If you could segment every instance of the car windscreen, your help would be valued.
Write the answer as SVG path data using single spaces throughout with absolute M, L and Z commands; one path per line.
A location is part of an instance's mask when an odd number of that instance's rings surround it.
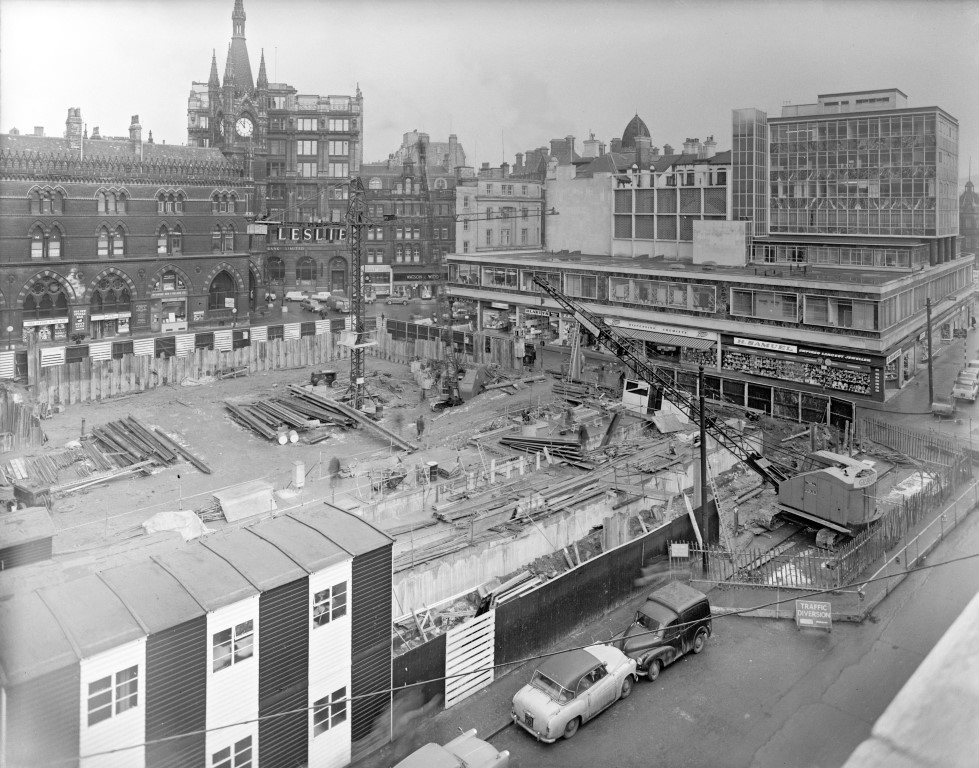
M 640 624 L 645 628 L 649 630 L 658 630 L 676 620 L 678 616 L 676 613 L 657 603 L 648 600 L 642 607 L 639 612 L 637 618 Z
M 574 698 L 574 693 L 570 691 L 540 672 L 536 671 L 531 681 L 531 686 L 547 694 L 552 699 L 560 704 L 566 703 L 570 701 Z

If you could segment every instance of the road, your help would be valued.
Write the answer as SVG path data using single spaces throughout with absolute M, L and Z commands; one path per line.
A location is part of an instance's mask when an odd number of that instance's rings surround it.
M 837 623 L 831 633 L 809 630 L 801 632 L 789 621 L 718 617 L 707 649 L 699 656 L 688 656 L 666 670 L 654 684 L 642 679 L 629 697 L 582 727 L 573 740 L 548 745 L 537 743 L 525 732 L 511 725 L 491 740 L 497 748 L 511 750 L 513 768 L 549 768 L 553 766 L 684 766 L 688 768 L 832 768 L 843 764 L 915 669 L 975 593 L 979 578 L 979 557 L 913 574 L 894 590 L 862 625 Z M 937 563 L 979 552 L 979 515 L 973 515 L 929 556 L 928 563 Z

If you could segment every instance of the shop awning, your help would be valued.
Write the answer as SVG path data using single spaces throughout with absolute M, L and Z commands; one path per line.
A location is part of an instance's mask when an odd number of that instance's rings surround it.
M 689 337 L 642 330 L 624 328 L 619 331 L 634 339 L 670 346 L 679 346 L 696 349 L 709 349 L 715 345 L 715 340 L 705 338 Z

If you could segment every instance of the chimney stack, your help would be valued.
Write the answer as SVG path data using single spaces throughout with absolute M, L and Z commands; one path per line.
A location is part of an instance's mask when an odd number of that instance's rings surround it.
M 510 167 L 507 162 L 503 162 L 501 165 L 502 176 L 505 180 L 505 178 L 509 178 L 510 172 Z
M 702 152 L 701 157 L 707 158 L 716 154 L 716 143 L 712 135 L 706 138 L 702 145 L 701 150 Z
M 586 158 L 595 158 L 600 156 L 599 152 L 600 142 L 595 139 L 594 133 L 590 133 L 588 139 L 583 142 L 583 148 L 582 155 Z
M 34 137 L 44 137 L 44 130 L 43 126 L 34 126 Z
M 80 152 L 82 144 L 83 124 L 80 112 L 80 108 L 69 108 L 66 123 L 66 127 L 65 136 L 68 142 L 69 148 L 74 151 Z
M 698 154 L 700 145 L 699 138 L 687 138 L 684 143 L 683 148 L 683 154 Z
M 673 155 L 674 151 L 671 145 L 668 144 L 664 144 L 663 150 L 663 154 L 668 156 L 669 155 Z
M 575 148 L 575 136 L 568 135 L 565 139 L 568 147 L 569 153 L 569 162 L 572 162 L 574 158 Z
M 98 126 L 94 126 L 92 130 L 91 139 L 94 140 L 100 140 L 101 138 Z
M 651 154 L 651 138 L 644 136 L 635 136 L 635 158 L 634 163 L 641 169 L 646 169 L 649 165 Z
M 133 115 L 131 118 L 131 124 L 129 128 L 129 136 L 131 141 L 136 147 L 142 143 L 141 128 L 138 115 Z
M 514 172 L 517 173 L 521 173 L 523 170 L 523 153 L 518 152 L 515 159 Z

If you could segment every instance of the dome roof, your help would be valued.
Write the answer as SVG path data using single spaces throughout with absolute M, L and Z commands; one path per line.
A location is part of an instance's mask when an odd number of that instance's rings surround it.
M 644 121 L 636 114 L 628 123 L 623 133 L 621 146 L 622 150 L 635 149 L 635 137 L 652 137 Z
M 979 210 L 979 193 L 975 193 L 974 185 L 970 179 L 965 186 L 965 191 L 960 195 L 959 202 L 960 210 L 968 209 Z

